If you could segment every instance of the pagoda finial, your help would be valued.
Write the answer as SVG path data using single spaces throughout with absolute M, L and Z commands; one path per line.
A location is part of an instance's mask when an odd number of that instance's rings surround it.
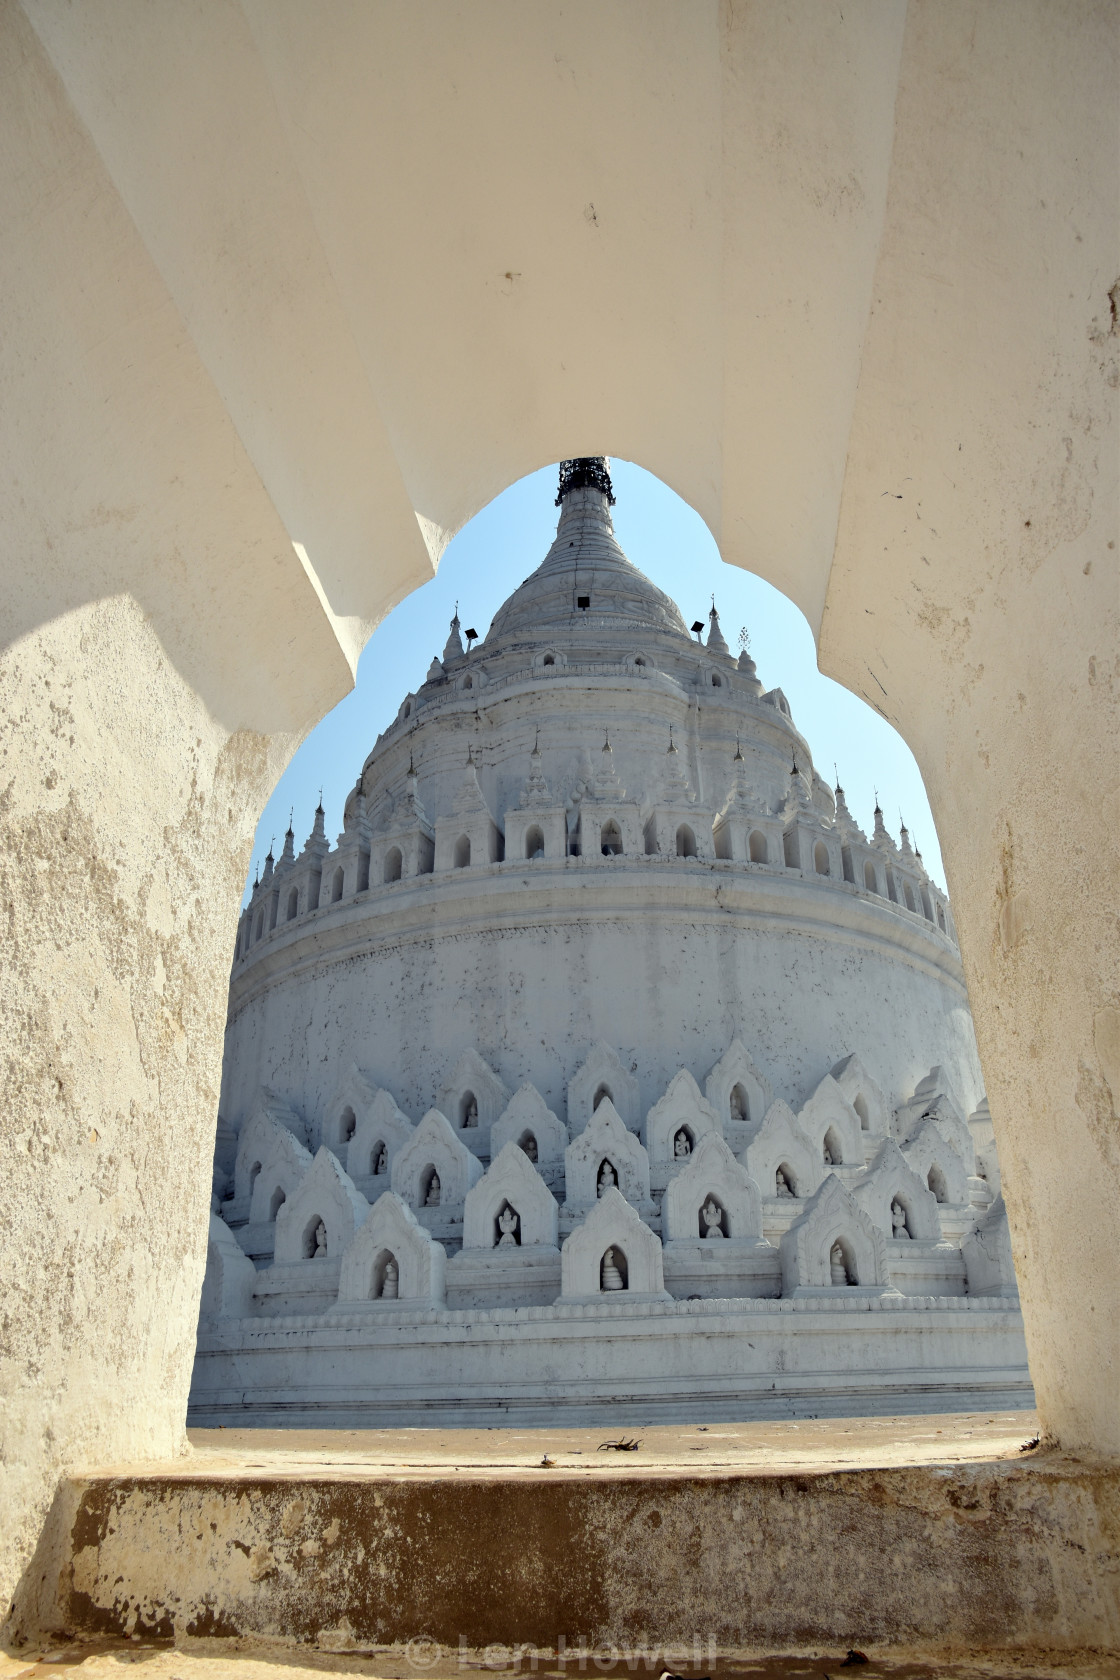
M 583 457 L 560 461 L 558 491 L 555 501 L 555 506 L 560 506 L 571 491 L 582 488 L 593 488 L 599 490 L 606 498 L 609 506 L 615 504 L 607 457 Z

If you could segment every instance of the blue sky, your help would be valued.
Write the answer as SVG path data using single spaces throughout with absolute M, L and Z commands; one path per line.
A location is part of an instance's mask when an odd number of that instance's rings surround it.
M 900 808 L 931 877 L 944 887 L 943 867 L 928 801 L 916 762 L 900 736 L 869 706 L 817 671 L 812 633 L 797 607 L 756 575 L 725 565 L 701 517 L 658 479 L 633 464 L 612 460 L 615 528 L 627 556 L 678 603 L 687 623 L 705 618 L 714 592 L 725 637 L 734 651 L 744 626 L 764 687 L 780 686 L 788 698 L 795 723 L 809 743 L 818 771 L 831 782 L 835 761 L 852 815 L 870 834 L 876 788 L 889 830 L 897 836 Z M 362 654 L 354 690 L 323 720 L 294 757 L 266 807 L 257 832 L 249 883 L 273 841 L 278 856 L 292 807 L 297 851 L 310 830 L 321 786 L 329 838 L 341 830 L 343 803 L 376 736 L 395 716 L 405 694 L 421 685 L 431 658 L 442 650 L 456 601 L 463 626 L 485 634 L 493 613 L 543 558 L 555 532 L 557 467 L 548 467 L 516 483 L 483 509 L 448 545 L 435 578 L 400 604 L 379 627 Z

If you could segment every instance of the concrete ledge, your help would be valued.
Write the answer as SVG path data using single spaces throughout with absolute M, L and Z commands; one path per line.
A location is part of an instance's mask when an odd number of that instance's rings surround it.
M 377 1470 L 340 1436 L 333 1456 L 295 1451 L 246 1451 L 249 1433 L 222 1459 L 74 1479 L 66 1495 L 67 1553 L 60 1560 L 58 1623 L 80 1634 L 257 1635 L 329 1645 L 340 1638 L 381 1645 L 424 1636 L 451 1650 L 497 1643 L 540 1646 L 703 1642 L 704 1650 L 890 1643 L 931 1651 L 1109 1651 L 1120 1647 L 1120 1472 L 1045 1455 L 851 1469 L 697 1467 L 693 1446 L 643 1466 L 635 1457 L 570 1448 L 571 1431 L 553 1468 L 528 1462 L 547 1435 L 512 1437 L 530 1449 L 517 1461 L 493 1462 L 502 1432 L 491 1434 L 491 1463 L 465 1452 L 463 1465 L 412 1462 L 427 1432 L 401 1431 L 391 1460 L 393 1436 L 383 1434 Z

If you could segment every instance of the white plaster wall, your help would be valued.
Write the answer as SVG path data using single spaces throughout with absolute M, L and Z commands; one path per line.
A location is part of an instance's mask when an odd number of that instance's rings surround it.
M 523 885 L 516 869 L 500 865 L 479 883 L 419 884 L 380 914 L 365 905 L 339 906 L 316 918 L 313 930 L 282 935 L 271 952 L 234 985 L 222 1111 L 235 1125 L 249 1112 L 262 1082 L 282 1091 L 314 1128 L 319 1123 L 340 1063 L 355 1059 L 415 1117 L 426 1110 L 461 1051 L 474 1044 L 511 1089 L 530 1079 L 552 1109 L 564 1114 L 566 1085 L 596 1038 L 608 1035 L 639 1080 L 643 1111 L 653 1106 L 683 1064 L 700 1083 L 739 1034 L 777 1092 L 798 1107 L 833 1064 L 854 1049 L 896 1105 L 935 1062 L 944 1062 L 974 1102 L 982 1086 L 958 962 L 944 941 L 915 927 L 912 951 L 900 942 L 891 912 L 859 898 L 779 879 L 734 885 L 716 869 L 690 868 L 687 886 L 674 866 L 641 865 L 615 877 L 614 866 L 572 864 Z

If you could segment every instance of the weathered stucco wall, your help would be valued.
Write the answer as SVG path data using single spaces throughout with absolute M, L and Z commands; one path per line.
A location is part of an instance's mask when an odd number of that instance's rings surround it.
M 1113 1586 L 1120 1561 L 1120 1476 L 1042 1462 L 791 1475 L 576 1478 L 559 1469 L 529 1477 L 349 1480 L 125 1477 L 73 1484 L 67 1490 L 68 1542 L 56 1615 L 79 1632 L 255 1633 L 334 1644 L 427 1640 L 449 1649 L 527 1642 L 543 1648 L 649 1644 L 730 1648 L 898 1643 L 969 1655 L 1018 1648 L 1114 1650 L 1120 1642 L 1120 1611 Z M 1086 1588 L 1083 1557 L 1092 1556 L 1096 1580 Z M 163 1562 L 173 1548 L 177 1567 L 171 1582 Z
M 867 338 L 838 543 L 820 645 L 822 666 L 869 700 L 902 731 L 920 762 L 938 825 L 999 1146 L 1034 1378 L 1045 1429 L 1070 1446 L 1120 1453 L 1120 1125 L 1120 959 L 1116 920 L 1120 779 L 1117 745 L 1118 613 L 1117 392 L 1120 385 L 1120 150 L 1096 126 L 1117 98 L 1117 7 L 1014 7 L 1018 28 L 1008 31 L 1006 7 L 913 7 L 908 26 L 887 223 Z M 961 87 L 958 23 L 973 16 L 967 62 L 992 88 L 981 119 Z
M 205 8 L 7 0 L 0 12 L 0 272 L 6 317 L 0 364 L 5 555 L 5 1018 L 6 1520 L 0 1533 L 0 1599 L 13 1593 L 63 1465 L 181 1440 L 203 1229 L 222 1006 L 241 870 L 256 812 L 293 742 L 344 691 L 358 646 L 389 604 L 422 580 L 445 535 L 524 470 L 567 455 L 614 451 L 656 470 L 705 515 L 730 562 L 756 567 L 821 621 L 826 667 L 891 711 L 919 756 L 938 815 L 1006 1178 L 1039 1400 L 1047 1432 L 1088 1453 L 1120 1452 L 1116 1397 L 1117 1015 L 1114 903 L 1116 346 L 1117 8 L 1107 0 L 795 7 L 566 4 L 564 13 L 481 2 L 432 26 L 429 9 L 210 2 Z

